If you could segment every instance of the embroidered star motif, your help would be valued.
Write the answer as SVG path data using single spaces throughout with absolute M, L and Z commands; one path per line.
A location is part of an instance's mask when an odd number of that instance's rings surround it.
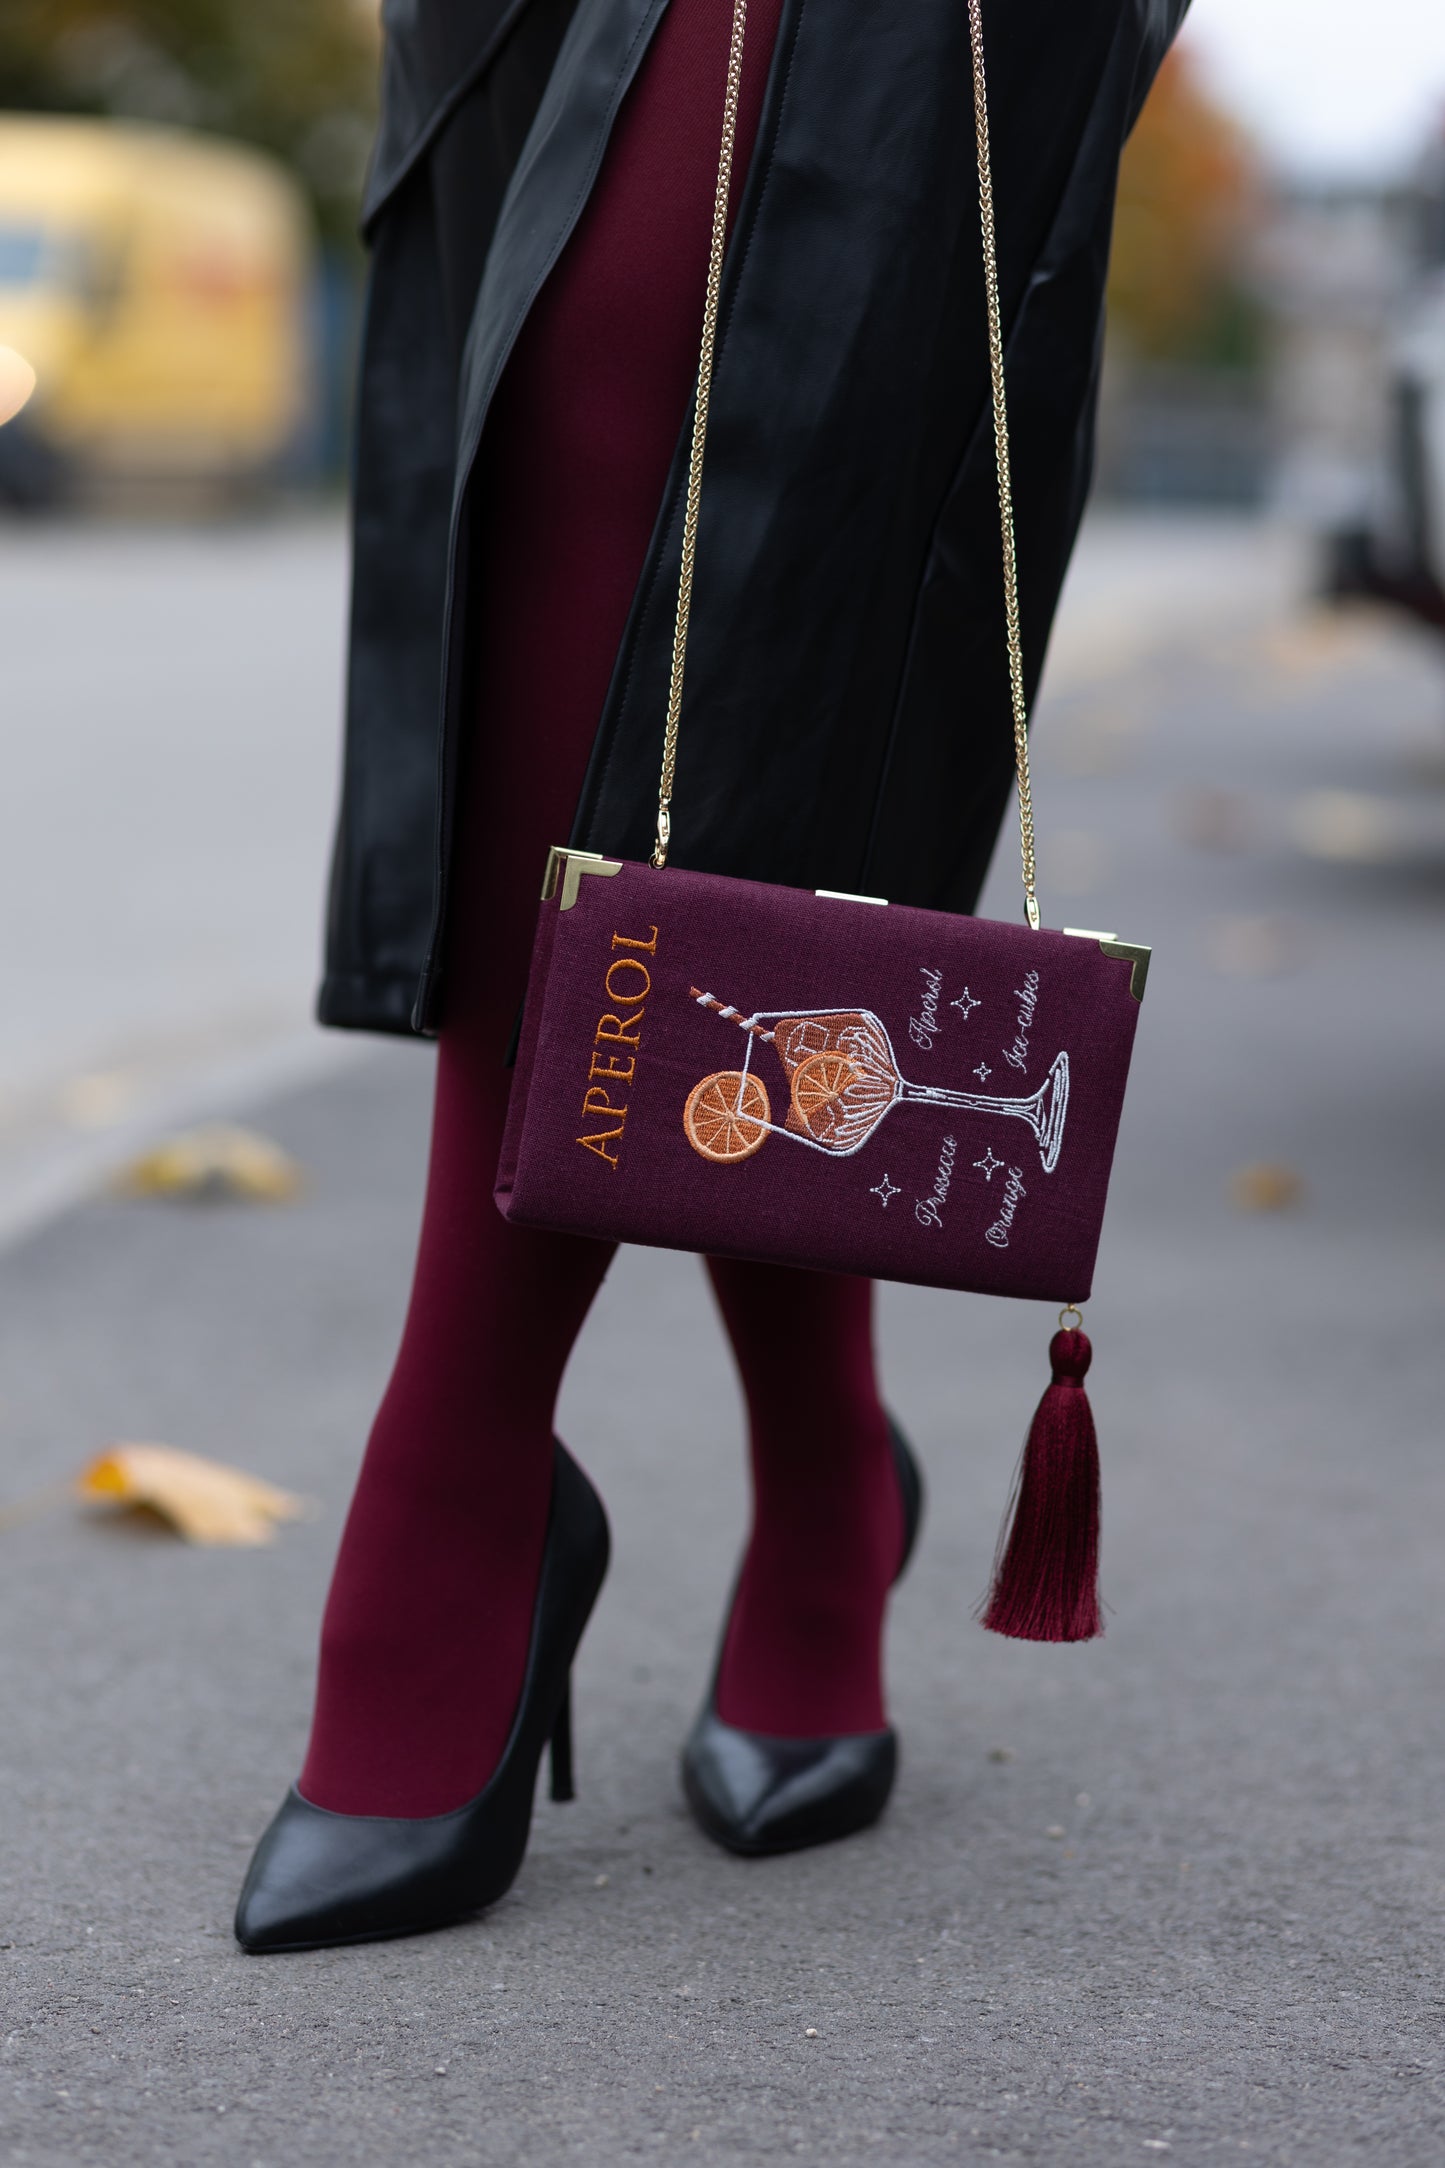
M 879 1196 L 885 1210 L 893 1195 L 901 1193 L 898 1185 L 893 1185 L 885 1171 L 880 1184 L 873 1187 L 869 1193 Z
M 966 985 L 962 994 L 949 1004 L 960 1010 L 966 1021 L 973 1008 L 983 1005 L 977 998 L 972 996 Z
M 982 1061 L 972 1072 L 981 1081 L 985 1081 L 992 1072 L 990 1067 Z
M 992 1174 L 1004 1166 L 1004 1162 L 993 1155 L 990 1145 L 986 1150 L 984 1158 L 972 1164 L 984 1172 L 986 1181 L 991 1182 Z

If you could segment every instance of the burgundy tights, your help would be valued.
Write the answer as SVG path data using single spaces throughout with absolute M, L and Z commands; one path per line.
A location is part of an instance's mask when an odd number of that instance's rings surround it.
M 400 1351 L 370 1439 L 326 1606 L 315 1719 L 300 1786 L 308 1800 L 339 1812 L 419 1816 L 448 1810 L 478 1792 L 500 1757 L 521 1687 L 549 1503 L 553 1409 L 567 1358 L 612 1256 L 611 1245 L 508 1226 L 491 1201 L 510 1077 L 501 1061 L 522 992 L 546 847 L 566 837 L 599 715 L 694 375 L 731 8 L 726 0 L 672 0 L 622 112 L 583 219 L 526 322 L 489 418 L 478 492 L 484 515 L 476 593 L 479 731 L 464 771 L 430 1168 L 415 1280 Z M 743 1727 L 792 1736 L 877 1728 L 883 1721 L 880 1653 L 883 1606 L 901 1546 L 900 1506 L 872 1362 L 869 1283 L 753 1265 L 713 1263 L 712 1278 L 747 1390 L 756 1515 L 718 1680 L 720 1713 Z M 755 134 L 780 0 L 753 0 L 737 163 L 743 173 Z

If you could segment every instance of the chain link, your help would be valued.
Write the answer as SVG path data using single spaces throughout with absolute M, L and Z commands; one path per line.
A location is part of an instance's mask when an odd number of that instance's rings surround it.
M 670 839 L 670 807 L 674 781 L 694 572 L 702 478 L 736 132 L 746 25 L 746 0 L 735 0 L 712 228 L 703 324 L 685 505 L 680 575 L 659 795 L 657 832 L 652 864 L 665 867 Z
M 981 0 L 968 0 L 980 214 L 985 282 L 992 405 L 1002 545 L 1005 616 L 1018 797 L 1022 873 L 1029 926 L 1037 930 L 1041 917 L 1035 889 L 1035 851 L 1014 528 L 982 28 Z M 670 840 L 670 823 L 695 564 L 699 512 L 746 27 L 746 0 L 735 0 L 684 513 L 682 550 L 653 864 L 665 867 Z
M 1036 931 L 1041 924 L 1036 890 L 1035 852 L 1028 737 L 1028 717 L 1022 653 L 1000 305 L 982 23 L 981 0 L 968 0 L 980 217 L 983 250 L 992 405 L 1002 549 L 1006 631 L 1019 813 L 1021 865 L 1028 923 Z

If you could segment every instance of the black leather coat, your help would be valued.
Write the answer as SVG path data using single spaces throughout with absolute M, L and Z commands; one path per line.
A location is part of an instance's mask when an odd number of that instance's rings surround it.
M 763 115 L 726 268 L 671 855 L 678 865 L 965 911 L 974 904 L 1009 790 L 1011 746 L 989 412 L 965 0 L 786 0 Z M 347 748 L 320 1014 L 328 1024 L 398 1031 L 427 1029 L 440 1010 L 454 765 L 467 684 L 469 479 L 492 393 L 527 309 L 577 220 L 623 95 L 668 0 L 387 0 L 382 120 L 364 208 L 373 259 L 359 394 Z M 1118 156 L 1186 0 L 986 0 L 985 20 L 1025 642 L 1032 688 L 1089 481 L 1105 278 Z M 570 841 L 635 858 L 650 852 L 671 629 L 685 445 L 681 440 L 598 730 Z

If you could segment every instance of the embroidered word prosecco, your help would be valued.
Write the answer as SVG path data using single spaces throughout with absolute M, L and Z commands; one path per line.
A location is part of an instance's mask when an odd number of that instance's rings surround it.
M 604 976 L 604 992 L 613 1007 L 598 1017 L 582 1104 L 583 1121 L 613 1121 L 615 1125 L 579 1135 L 576 1142 L 616 1169 L 628 1110 L 628 1093 L 634 1080 L 646 1001 L 651 989 L 651 974 L 641 957 L 657 955 L 658 929 L 654 924 L 646 941 L 614 932 L 610 949 L 625 953 L 612 955 Z
M 951 1134 L 944 1138 L 938 1169 L 930 1196 L 916 1200 L 915 1215 L 920 1224 L 939 1228 L 943 1226 L 942 1208 L 947 1198 L 952 1179 L 956 1154 L 956 1140 Z

